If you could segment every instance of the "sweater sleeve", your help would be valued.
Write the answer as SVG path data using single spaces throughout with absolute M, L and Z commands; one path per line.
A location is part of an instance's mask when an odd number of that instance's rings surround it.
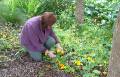
M 35 30 L 33 27 L 33 25 L 32 27 L 29 23 L 28 26 L 29 24 L 28 29 L 28 36 L 31 43 L 34 47 L 35 47 L 36 51 L 44 52 L 46 49 L 42 43 L 41 43 Z
M 57 37 L 53 30 L 51 28 L 51 31 L 50 36 L 52 36 L 55 40 L 57 45 L 58 42 L 59 44 L 60 42 Z

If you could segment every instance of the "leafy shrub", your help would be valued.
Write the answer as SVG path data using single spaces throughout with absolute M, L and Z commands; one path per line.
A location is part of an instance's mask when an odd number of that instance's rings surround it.
M 4 27 L 0 26 L 1 30 L 0 31 L 0 51 L 12 50 L 19 49 L 20 45 L 19 46 L 19 42 L 18 39 L 19 41 L 18 36 L 18 30 L 13 29 L 15 28 L 9 27 L 8 28 L 8 24 L 6 27 L 4 24 Z M 11 25 L 9 25 L 9 26 L 10 26 Z
M 1 8 L 0 6 L 0 12 L 1 10 L 0 15 L 0 19 L 3 21 L 10 22 L 15 24 L 19 24 L 24 22 L 25 18 L 25 14 L 21 11 L 22 10 L 14 6 L 13 8 L 12 3 L 11 5 L 8 0 L 8 3 L 4 2 L 1 1 L 0 4 Z
M 119 5 L 120 3 L 117 1 L 112 0 L 114 1 L 110 0 L 112 1 L 107 0 L 101 1 L 97 0 L 99 1 L 89 0 L 85 0 L 85 16 L 92 18 L 92 22 L 98 25 L 104 26 L 108 25 L 111 29 L 115 21 L 115 17 L 116 18 L 119 8 Z
M 41 0 L 40 1 L 40 3 L 38 8 L 37 9 L 35 14 L 37 15 L 42 13 L 46 11 L 50 11 L 54 12 L 58 15 L 62 13 L 60 12 L 62 12 L 71 5 L 74 0 L 43 0 L 45 1 Z
M 57 56 L 57 57 L 60 62 L 61 63 L 65 65 L 63 66 L 68 68 L 64 69 L 65 72 L 73 72 L 83 76 L 90 76 L 99 77 L 100 73 L 103 71 L 106 72 L 107 72 L 108 61 L 111 48 L 112 36 L 112 29 L 102 28 L 98 27 L 100 26 L 95 26 L 95 25 L 88 22 L 88 23 L 83 24 L 83 26 L 79 26 L 76 24 L 72 24 L 72 26 L 67 30 L 65 30 L 57 27 L 61 24 L 57 23 L 55 25 L 55 32 L 56 32 L 58 36 L 61 41 L 61 43 L 64 48 L 64 50 L 66 54 L 62 57 Z M 80 66 L 74 65 L 74 61 L 80 61 L 83 65 L 84 66 Z M 102 71 L 99 69 L 100 68 L 102 68 Z M 66 24 L 66 26 L 70 26 L 68 25 Z M 72 70 L 69 70 L 70 69 Z

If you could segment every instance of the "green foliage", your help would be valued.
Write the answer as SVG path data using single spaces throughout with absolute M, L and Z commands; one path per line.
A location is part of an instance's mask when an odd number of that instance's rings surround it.
M 12 26 L 16 26 L 16 24 L 19 24 L 25 21 L 26 19 L 36 15 L 38 15 L 46 11 L 51 11 L 55 12 L 56 15 L 57 13 L 58 20 L 56 24 L 54 25 L 54 29 L 59 39 L 60 40 L 65 52 L 65 55 L 61 57 L 60 55 L 57 55 L 57 59 L 63 64 L 65 64 L 66 68 L 62 71 L 75 73 L 76 75 L 86 77 L 99 77 L 100 73 L 107 72 L 109 55 L 111 50 L 112 35 L 113 29 L 112 29 L 118 10 L 119 5 L 119 1 L 113 0 L 101 0 L 104 2 L 99 2 L 99 0 L 95 1 L 96 0 L 86 0 L 84 1 L 85 13 L 85 23 L 81 25 L 80 24 L 76 22 L 74 14 L 75 8 L 75 0 L 3 0 L 1 1 L 0 2 L 0 21 L 7 21 L 4 23 L 8 23 L 5 25 L 0 27 L 0 51 L 13 50 L 21 51 L 19 52 L 22 53 L 26 50 L 20 48 L 18 35 L 19 36 L 20 31 L 14 27 L 10 27 Z M 75 65 L 74 61 L 75 61 L 78 60 L 84 65 L 79 66 Z M 58 69 L 57 65 L 55 65 L 54 68 Z M 46 58 L 44 59 L 50 59 L 48 58 L 44 57 Z M 7 22 L 12 22 L 10 23 Z M 53 62 L 55 61 L 54 59 Z
M 1 13 L 0 11 L 0 20 L 1 18 L 3 22 L 4 21 L 10 22 L 15 24 L 19 24 L 23 23 L 26 19 L 27 18 L 29 18 L 36 15 L 40 15 L 42 13 L 46 11 L 51 11 L 57 14 L 58 15 L 62 13 L 62 12 L 68 8 L 70 8 L 67 6 L 73 6 L 72 1 L 75 1 L 73 0 L 2 0 L 4 1 L 0 1 L 0 7 L 1 5 L 0 9 Z
M 15 30 L 15 29 L 11 27 L 6 27 L 9 25 L 6 26 L 5 24 L 4 27 L 0 26 L 0 51 L 2 51 L 13 50 L 14 48 L 14 50 L 19 48 L 20 46 L 19 47 L 19 42 L 18 39 L 19 41 L 18 36 L 18 30 Z M 11 23 L 9 26 L 12 25 Z
M 36 1 L 32 0 L 9 0 L 8 3 L 13 10 L 16 8 L 19 8 L 22 12 L 26 13 L 24 14 L 28 16 L 26 17 L 30 17 L 33 16 L 36 10 L 36 9 L 38 6 L 40 2 L 40 0 L 34 0 Z
M 112 34 L 112 29 L 110 30 L 104 27 L 100 28 L 99 26 L 95 26 L 95 25 L 89 23 L 85 23 L 85 24 L 82 25 L 84 26 L 79 26 L 79 27 L 74 24 L 72 26 L 69 30 L 57 29 L 59 28 L 55 27 L 55 31 L 59 37 L 66 53 L 68 53 L 63 57 L 68 60 L 67 61 L 71 60 L 70 61 L 78 60 L 82 61 L 84 70 L 82 70 L 83 73 L 82 74 L 89 75 L 90 77 L 93 76 L 95 77 L 101 75 L 95 72 L 101 71 L 98 69 L 100 67 L 96 65 L 102 64 L 104 67 L 104 71 L 108 70 L 107 69 L 108 62 L 109 56 L 109 51 L 111 50 Z M 80 73 L 81 75 L 80 69 L 78 72 L 77 69 L 80 67 L 76 67 L 72 66 L 72 68 L 76 69 L 76 72 Z M 86 72 L 90 72 L 92 71 L 94 72 L 90 74 L 86 74 Z M 94 68 L 96 70 L 90 70 Z M 70 25 L 65 25 L 68 26 Z M 96 68 L 97 66 L 98 68 Z M 57 24 L 56 25 L 57 27 Z
M 71 24 L 72 23 L 75 21 L 71 20 L 76 16 L 74 16 L 75 4 L 75 0 L 34 0 L 36 1 L 32 0 L 2 0 L 4 1 L 0 1 L 0 7 L 1 5 L 0 9 L 1 13 L 0 14 L 0 19 L 8 21 L 14 23 L 22 23 L 25 19 L 26 21 L 26 18 L 32 17 L 32 16 L 41 14 L 46 11 L 51 11 L 55 12 L 58 16 L 59 21 L 61 25 L 64 24 L 69 24 L 69 26 L 65 27 L 65 29 L 69 28 Z M 92 22 L 96 24 L 97 25 L 106 26 L 106 23 L 111 28 L 114 23 L 114 21 L 116 17 L 118 11 L 119 5 L 120 4 L 119 1 L 112 0 L 110 1 L 106 0 L 102 1 L 86 0 L 84 2 L 85 8 L 85 12 L 84 10 L 86 18 L 87 21 L 90 17 L 90 20 L 92 17 Z M 60 27 L 63 28 L 63 26 Z M 69 23 L 70 21 L 71 23 Z M 106 6 L 107 5 L 109 6 Z
M 16 7 L 12 4 L 15 4 L 10 2 L 11 1 L 5 2 L 7 1 L 1 1 L 0 4 L 0 19 L 2 19 L 2 21 L 10 22 L 15 24 L 19 24 L 24 22 L 25 18 L 25 14 L 21 11 L 21 9 Z
M 60 12 L 62 12 L 71 5 L 72 1 L 75 1 L 73 0 L 43 0 L 45 1 L 41 0 L 40 1 L 40 3 L 38 8 L 37 9 L 36 13 L 34 14 L 38 14 L 37 15 L 42 13 L 46 11 L 51 11 L 57 14 L 58 15 L 62 13 Z
M 103 26 L 109 25 L 110 29 L 113 25 L 119 9 L 120 4 L 119 6 L 120 2 L 116 0 L 107 1 L 109 0 L 100 0 L 102 1 L 96 0 L 98 1 L 90 0 L 85 0 L 85 15 L 88 17 L 92 18 L 92 22 L 98 25 Z

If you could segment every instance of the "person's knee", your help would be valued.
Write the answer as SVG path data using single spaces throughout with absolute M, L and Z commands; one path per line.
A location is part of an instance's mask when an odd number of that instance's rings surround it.
M 50 41 L 51 39 L 51 44 L 54 45 L 55 43 L 55 39 L 53 37 L 49 37 Z
M 30 55 L 33 60 L 38 61 L 42 61 L 42 54 L 39 52 L 29 52 Z
M 47 42 L 46 41 L 45 46 L 49 49 L 53 46 L 55 45 L 55 39 L 53 37 L 49 36 Z

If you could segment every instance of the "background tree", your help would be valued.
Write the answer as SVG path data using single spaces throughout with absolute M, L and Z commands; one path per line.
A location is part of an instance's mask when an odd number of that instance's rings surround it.
M 84 12 L 83 7 L 84 9 L 83 4 L 83 0 L 77 0 L 76 3 L 76 8 L 75 12 L 76 18 L 77 19 L 79 23 L 83 23 L 84 19 L 83 16 L 84 18 Z
M 117 20 L 115 25 L 115 29 L 113 35 L 113 39 L 112 50 L 109 63 L 108 76 L 109 77 L 120 77 L 120 9 L 118 15 Z

